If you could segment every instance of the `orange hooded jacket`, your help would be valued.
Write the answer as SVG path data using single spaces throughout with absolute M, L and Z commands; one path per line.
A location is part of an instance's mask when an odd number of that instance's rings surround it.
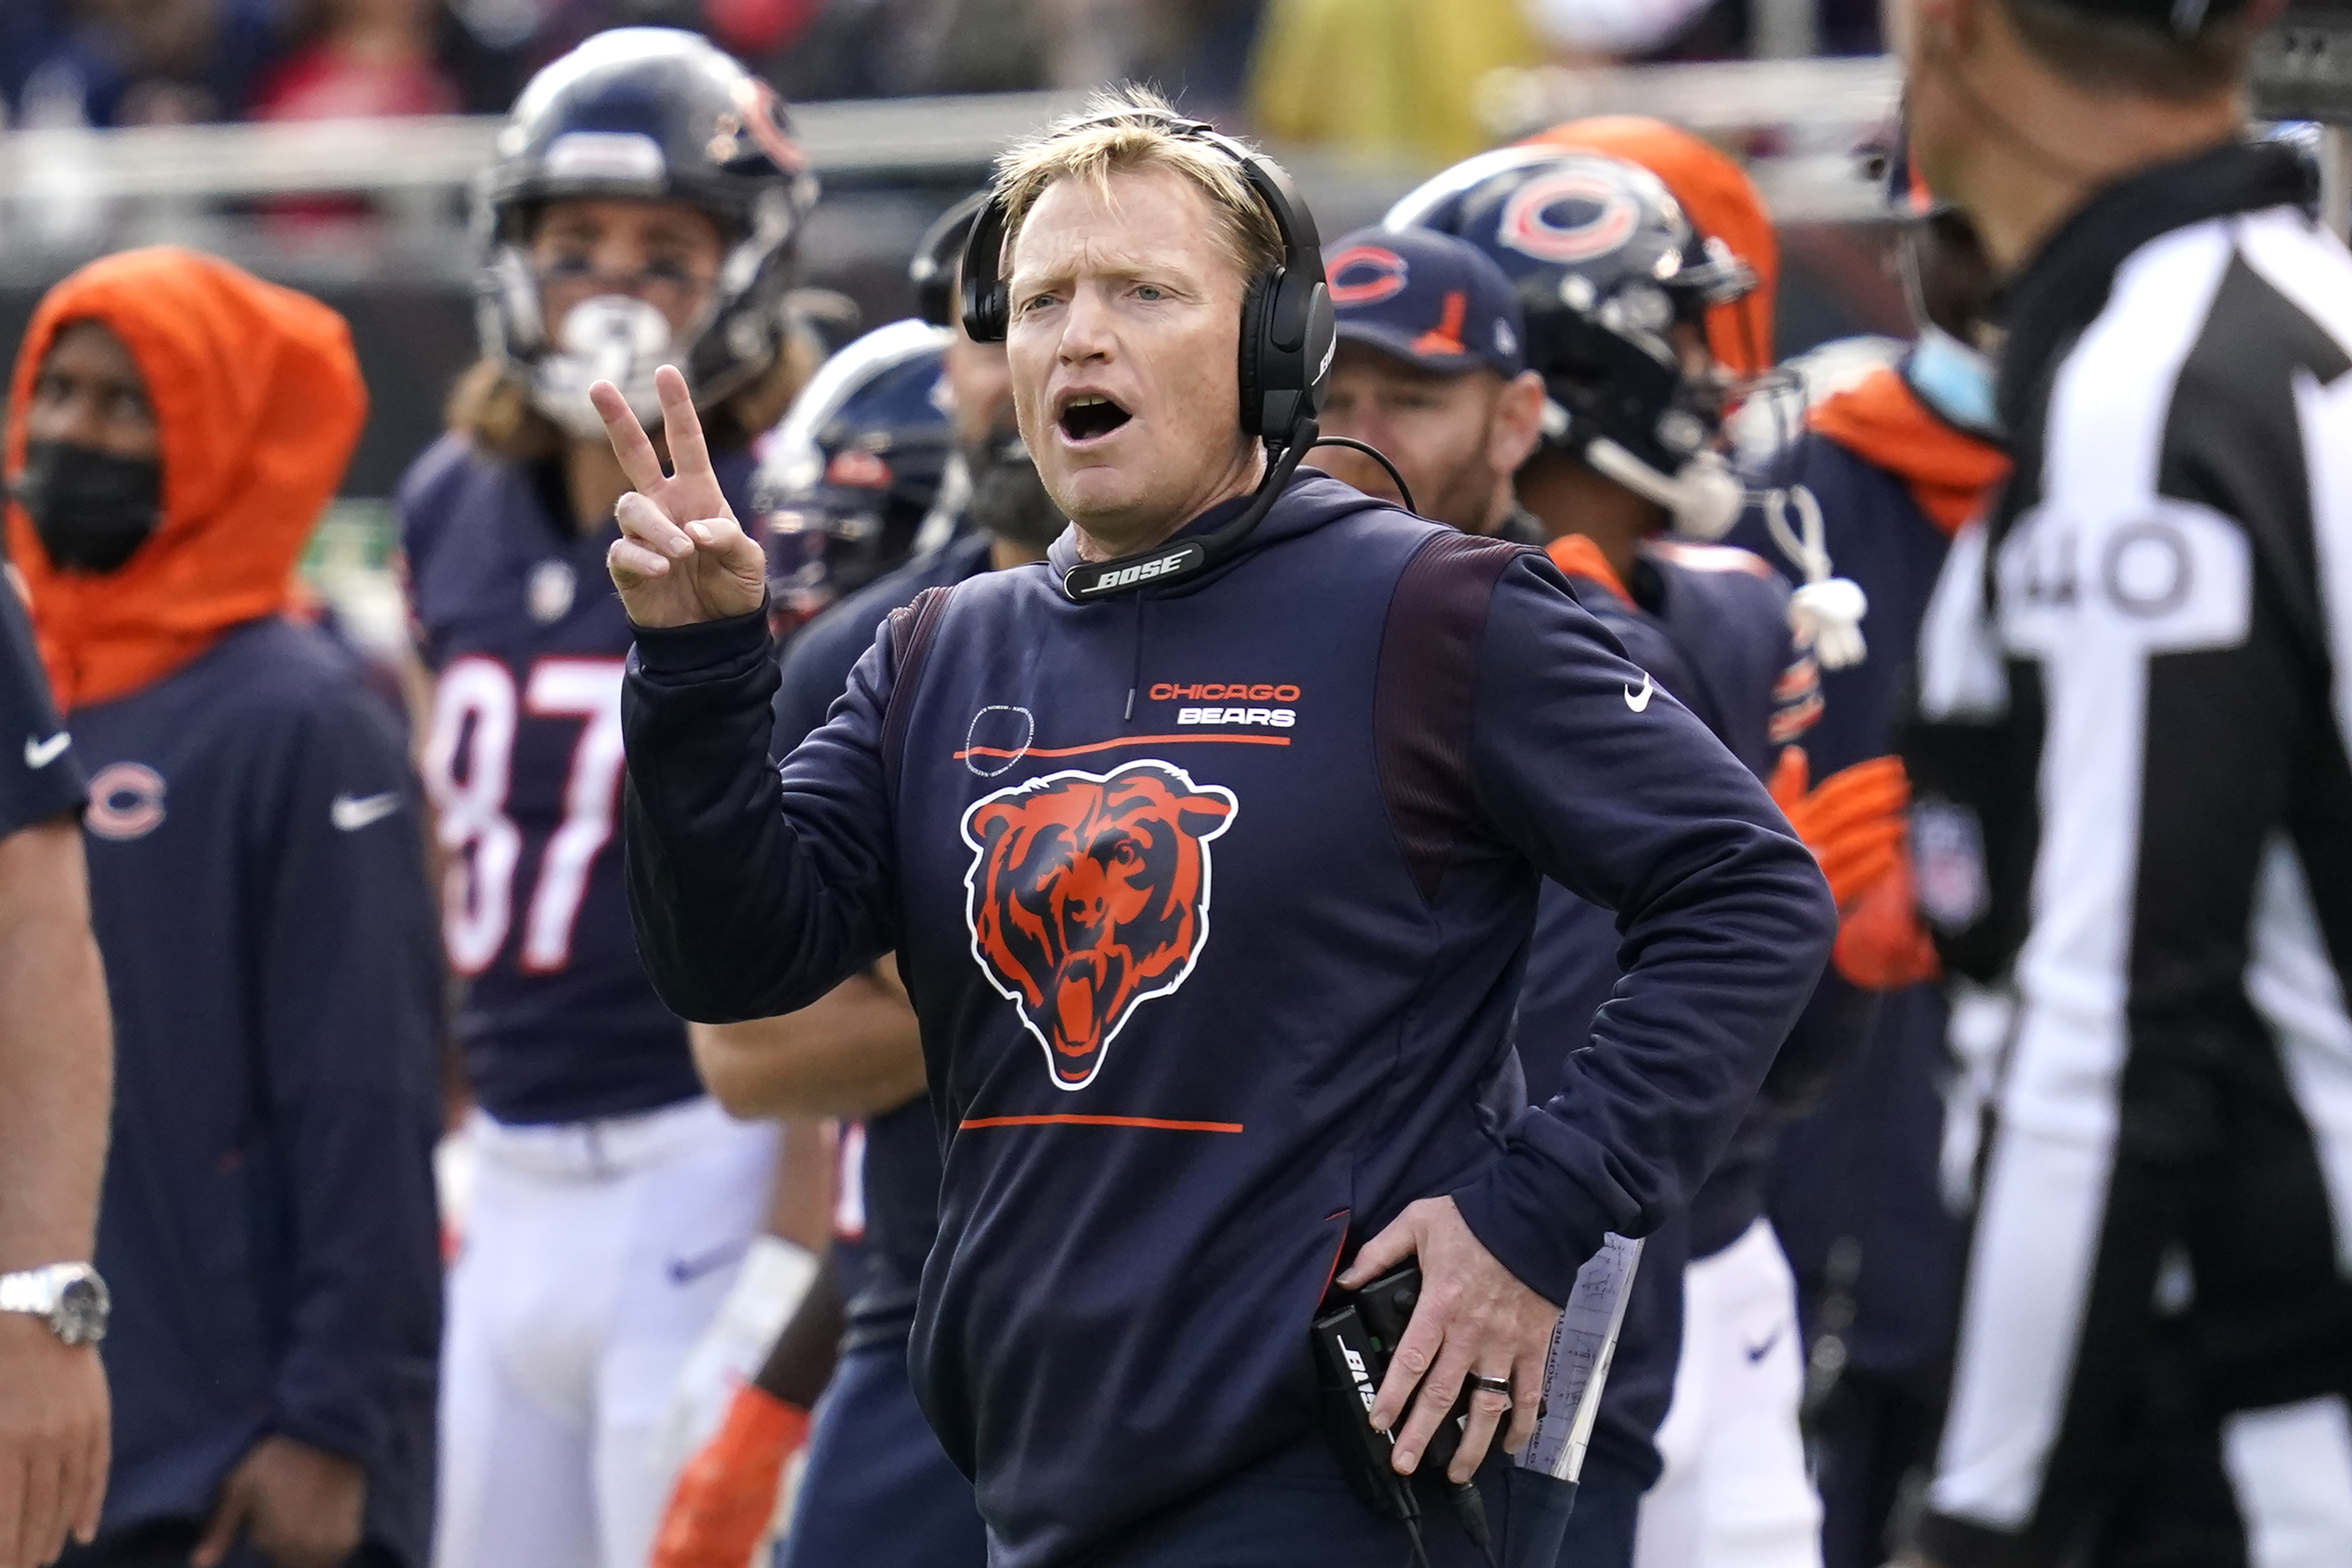
M 1530 142 L 1595 153 L 1640 164 L 1664 183 L 1701 236 L 1719 239 L 1757 274 L 1757 287 L 1739 300 L 1710 308 L 1707 324 L 1708 347 L 1717 362 L 1743 380 L 1759 375 L 1774 365 L 1774 308 L 1780 258 L 1776 235 L 1759 193 L 1736 161 L 1693 133 L 1657 120 L 1635 116 L 1605 116 L 1564 122 L 1528 139 Z
M 156 531 L 118 572 L 98 576 L 56 571 L 21 506 L 7 507 L 8 552 L 26 576 L 36 629 L 60 708 L 67 710 L 119 698 L 159 680 L 194 659 L 230 627 L 286 609 L 299 556 L 344 473 L 366 414 L 366 396 L 344 319 L 314 299 L 261 280 L 220 259 L 172 247 L 118 253 L 85 267 L 53 288 L 36 310 L 15 367 L 5 464 L 12 483 L 25 464 L 25 419 L 37 374 L 61 328 L 84 319 L 104 322 L 123 342 L 144 380 L 159 433 L 163 516 Z

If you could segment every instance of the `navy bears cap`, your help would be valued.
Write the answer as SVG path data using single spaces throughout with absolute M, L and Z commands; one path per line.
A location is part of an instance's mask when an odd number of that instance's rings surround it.
M 1391 231 L 1370 226 L 1344 236 L 1325 249 L 1326 273 L 1340 340 L 1372 347 L 1435 374 L 1460 374 L 1483 366 L 1507 379 L 1526 370 L 1524 321 L 1508 279 L 1493 259 L 1470 243 L 1427 228 Z

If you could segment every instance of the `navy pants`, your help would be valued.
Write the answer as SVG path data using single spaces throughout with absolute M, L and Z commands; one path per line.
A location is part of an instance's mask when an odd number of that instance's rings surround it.
M 1322 1434 L 1310 1433 L 1204 1493 L 1160 1515 L 1089 1559 L 1087 1568 L 1406 1568 L 1412 1562 L 1411 1542 L 1402 1523 L 1374 1514 L 1354 1499 Z M 1420 1530 L 1430 1568 L 1486 1568 L 1486 1560 L 1443 1502 L 1429 1500 Z M 1482 1467 L 1478 1478 L 1497 1563 L 1522 1568 L 1512 1550 L 1512 1489 L 1504 1482 L 1505 1462 L 1497 1453 Z
M 916 1403 L 908 1370 L 904 1340 L 855 1349 L 842 1357 L 814 1415 L 806 1466 L 788 1536 L 776 1555 L 775 1568 L 985 1568 L 986 1541 L 971 1483 L 951 1465 Z
M 971 1486 L 948 1460 L 914 1401 L 902 1343 L 855 1350 L 844 1357 L 818 1409 L 793 1525 L 773 1568 L 982 1568 L 988 1554 Z M 1211 1489 L 1150 1521 L 1092 1557 L 1087 1568 L 1408 1568 L 1412 1548 L 1402 1525 L 1373 1514 L 1355 1500 L 1320 1433 L 1310 1433 Z M 1635 1492 L 1622 1500 L 1596 1489 L 1580 1499 L 1568 1530 L 1580 1549 L 1559 1558 L 1559 1568 L 1630 1568 Z M 1431 1568 L 1486 1568 L 1486 1561 L 1443 1504 L 1432 1504 L 1422 1536 Z M 1511 1498 L 1498 1458 L 1482 1468 L 1479 1479 L 1498 1563 L 1513 1568 Z
M 1557 1568 L 1633 1568 L 1643 1488 L 1611 1477 L 1593 1477 L 1580 1488 L 1557 1560 Z

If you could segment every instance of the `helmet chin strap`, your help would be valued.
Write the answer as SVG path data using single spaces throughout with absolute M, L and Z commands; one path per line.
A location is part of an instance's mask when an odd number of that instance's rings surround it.
M 1717 454 L 1706 451 L 1692 458 L 1674 476 L 1664 476 L 1606 437 L 1595 437 L 1585 445 L 1583 460 L 1598 473 L 1667 510 L 1676 532 L 1707 541 L 1720 540 L 1738 519 L 1745 493 L 1728 465 Z

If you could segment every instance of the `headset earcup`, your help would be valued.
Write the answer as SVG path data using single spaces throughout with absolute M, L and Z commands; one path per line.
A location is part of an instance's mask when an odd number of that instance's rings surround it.
M 1260 279 L 1244 310 L 1244 423 L 1249 433 L 1286 439 L 1300 420 L 1318 416 L 1324 402 L 1336 345 L 1336 321 L 1319 267 L 1314 272 L 1284 268 Z M 1255 326 L 1255 341 L 1247 335 L 1250 323 Z
M 1276 298 L 1281 273 L 1278 268 L 1271 273 L 1261 273 L 1251 281 L 1241 308 L 1238 349 L 1239 405 L 1240 422 L 1244 435 L 1265 435 L 1265 397 L 1271 385 L 1266 358 L 1272 347 L 1267 321 Z
M 960 289 L 962 322 L 966 334 L 977 342 L 1002 342 L 1006 335 L 1009 314 L 1007 289 L 1001 276 L 1003 216 L 1002 204 L 992 199 L 981 209 L 974 221 L 964 250 Z
M 1319 417 L 1328 397 L 1337 347 L 1336 315 L 1326 280 L 1316 279 L 1307 308 L 1307 328 L 1303 343 L 1302 366 L 1307 372 L 1305 379 L 1306 416 Z

